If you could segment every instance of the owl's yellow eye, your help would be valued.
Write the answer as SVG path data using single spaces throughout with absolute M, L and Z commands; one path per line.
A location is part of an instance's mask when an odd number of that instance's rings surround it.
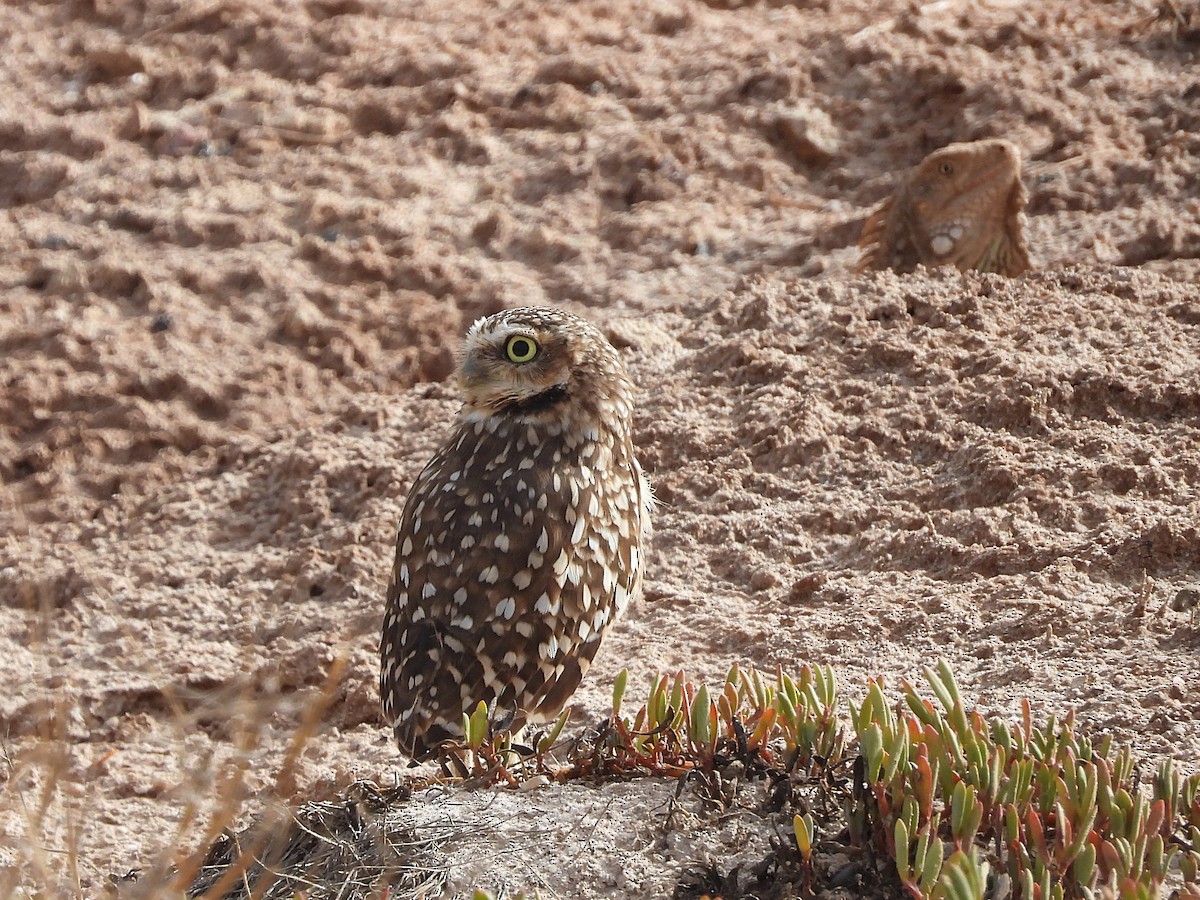
M 526 363 L 531 361 L 537 356 L 539 349 L 538 343 L 531 338 L 523 336 L 513 336 L 506 343 L 506 353 L 509 360 L 515 363 Z

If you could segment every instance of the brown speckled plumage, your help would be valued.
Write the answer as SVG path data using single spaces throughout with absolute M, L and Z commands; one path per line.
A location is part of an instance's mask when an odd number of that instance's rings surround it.
M 383 710 L 403 753 L 415 759 L 426 758 L 443 740 L 461 738 L 461 715 L 481 699 L 493 707 L 496 720 L 513 714 L 515 724 L 549 721 L 558 714 L 577 688 L 604 636 L 640 589 L 652 493 L 635 457 L 630 434 L 633 388 L 614 349 L 593 326 L 567 313 L 547 308 L 519 308 L 478 320 L 468 332 L 458 378 L 464 401 L 450 437 L 417 478 L 403 508 L 382 633 L 380 686 Z
M 1030 269 L 1023 211 L 1027 195 L 1021 180 L 1021 162 L 1018 148 L 1009 141 L 995 139 L 948 145 L 930 154 L 902 180 L 893 195 L 866 219 L 859 246 L 865 249 L 858 271 L 890 269 L 911 273 L 920 263 L 927 266 L 952 265 L 963 271 L 972 269 L 1016 276 Z

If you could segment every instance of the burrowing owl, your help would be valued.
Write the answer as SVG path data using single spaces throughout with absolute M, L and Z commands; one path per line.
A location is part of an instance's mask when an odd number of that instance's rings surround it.
M 630 432 L 633 388 L 613 347 L 592 325 L 562 310 L 520 307 L 477 320 L 467 334 L 457 378 L 464 401 L 448 441 L 417 477 L 402 514 L 382 633 L 380 686 L 384 716 L 393 726 L 400 749 L 414 760 L 427 757 L 443 740 L 461 738 L 461 715 L 483 699 L 499 719 L 512 712 L 515 724 L 546 721 L 556 717 L 578 686 L 605 635 L 639 590 L 653 493 L 634 455 Z

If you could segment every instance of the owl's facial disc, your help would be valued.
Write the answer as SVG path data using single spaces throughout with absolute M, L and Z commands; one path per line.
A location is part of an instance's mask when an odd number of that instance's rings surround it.
M 570 382 L 569 357 L 565 339 L 520 323 L 511 323 L 491 333 L 474 333 L 469 336 L 459 374 L 459 381 L 468 405 L 474 410 L 494 414 L 537 417 L 550 411 L 567 399 Z

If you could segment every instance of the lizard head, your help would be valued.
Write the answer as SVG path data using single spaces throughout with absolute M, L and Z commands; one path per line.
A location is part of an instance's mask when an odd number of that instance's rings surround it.
M 928 155 L 910 174 L 904 199 L 909 203 L 919 243 L 933 264 L 952 264 L 961 269 L 1004 270 L 1009 267 L 1004 261 L 1022 245 L 1019 217 L 1025 199 L 1019 151 L 1011 142 L 996 139 L 949 145 Z

